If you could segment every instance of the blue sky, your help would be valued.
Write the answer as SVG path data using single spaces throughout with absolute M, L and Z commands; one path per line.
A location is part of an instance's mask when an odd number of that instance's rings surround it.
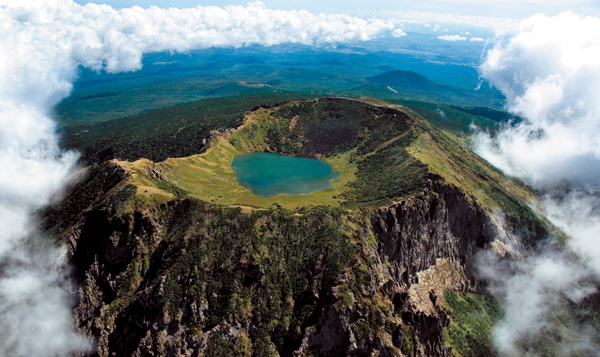
M 407 10 L 456 14 L 461 15 L 497 17 L 506 17 L 516 19 L 522 19 L 537 13 L 544 13 L 548 15 L 553 15 L 570 10 L 582 15 L 591 15 L 598 16 L 600 12 L 600 0 L 530 0 L 526 1 L 512 0 L 459 0 L 455 1 L 445 0 L 398 0 L 394 1 L 386 0 L 336 0 L 332 1 L 312 0 L 262 0 L 265 6 L 272 9 L 293 10 L 306 10 L 317 13 L 346 13 L 354 15 L 368 14 L 382 10 L 387 11 L 403 11 Z M 105 3 L 116 8 L 130 7 L 136 5 L 143 7 L 155 6 L 162 7 L 195 7 L 199 5 L 207 6 L 245 5 L 250 1 L 244 0 L 230 0 L 226 1 L 212 0 L 106 0 L 104 1 L 91 1 L 98 3 Z M 76 2 L 82 4 L 90 2 L 85 0 L 77 0 Z

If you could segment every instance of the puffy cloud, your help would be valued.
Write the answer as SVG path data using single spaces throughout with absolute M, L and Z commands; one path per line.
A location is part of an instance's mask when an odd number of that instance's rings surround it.
M 398 28 L 391 32 L 391 33 L 393 37 L 401 37 L 406 35 L 406 33 L 400 28 Z
M 505 44 L 498 43 L 487 53 L 485 61 L 480 68 L 481 76 L 487 79 L 507 96 L 509 110 L 528 119 L 528 124 L 505 130 L 496 139 L 499 145 L 495 150 L 484 144 L 479 147 L 485 157 L 509 173 L 525 177 L 535 183 L 546 183 L 564 179 L 592 182 L 600 179 L 600 60 L 600 39 L 597 35 L 600 31 L 600 19 L 592 17 L 581 18 L 571 13 L 565 13 L 555 17 L 536 16 L 523 22 L 518 33 Z
M 255 44 L 268 46 L 283 43 L 295 43 L 316 46 L 367 40 L 381 33 L 396 28 L 391 21 L 361 19 L 344 15 L 317 15 L 304 11 L 282 11 L 266 9 L 259 1 L 246 6 L 202 7 L 187 9 L 132 8 L 116 10 L 106 5 L 89 4 L 81 6 L 69 0 L 46 1 L 42 0 L 24 1 L 3 0 L 0 10 L 0 167 L 0 257 L 5 259 L 0 285 L 0 355 L 29 356 L 50 356 L 63 355 L 75 348 L 82 348 L 81 340 L 74 338 L 71 331 L 70 310 L 65 291 L 59 286 L 64 268 L 59 252 L 49 248 L 31 252 L 22 240 L 31 235 L 27 214 L 48 202 L 49 198 L 64 182 L 76 159 L 76 154 L 61 152 L 58 147 L 55 126 L 50 114 L 52 106 L 69 94 L 79 66 L 110 72 L 131 71 L 141 68 L 141 59 L 144 53 L 166 51 L 182 52 L 211 47 L 237 47 Z
M 71 311 L 68 307 L 71 300 L 66 285 L 67 280 L 66 276 L 67 270 L 58 271 L 56 267 L 65 266 L 63 250 L 45 249 L 41 247 L 31 247 L 27 249 L 22 247 L 14 251 L 0 281 L 0 317 L 0 354 L 4 356 L 65 356 L 69 350 L 87 350 L 89 343 L 86 338 L 72 334 L 73 324 Z
M 570 322 L 569 310 L 564 307 L 570 303 L 578 303 L 587 295 L 596 292 L 596 288 L 589 281 L 589 271 L 578 262 L 570 257 L 557 251 L 556 247 L 549 247 L 540 251 L 533 257 L 517 262 L 502 260 L 490 252 L 482 252 L 476 256 L 480 277 L 488 280 L 488 290 L 497 297 L 503 304 L 505 315 L 495 326 L 493 335 L 496 348 L 503 355 L 512 356 L 525 355 L 524 351 L 518 347 L 540 339 L 540 334 L 553 334 L 562 338 L 561 345 L 562 352 L 588 351 L 587 355 L 597 355 L 599 350 L 589 340 L 591 326 Z M 569 333 L 565 335 L 561 328 L 552 324 L 557 319 L 568 322 Z M 536 355 L 536 348 L 529 348 L 529 355 Z
M 475 42 L 481 42 L 486 41 L 482 38 L 478 37 L 472 37 L 470 40 L 470 41 Z
M 436 38 L 447 41 L 453 41 L 451 42 L 458 41 L 465 41 L 467 37 L 463 37 L 459 35 L 445 35 L 443 36 L 439 36 Z
M 507 110 L 526 119 L 522 124 L 508 125 L 495 135 L 479 132 L 473 138 L 475 150 L 484 158 L 509 174 L 520 178 L 547 194 L 541 206 L 547 218 L 569 236 L 566 249 L 539 249 L 508 273 L 497 264 L 489 261 L 481 267 L 495 287 L 493 291 L 504 301 L 506 316 L 496 329 L 496 343 L 503 352 L 512 353 L 519 342 L 553 326 L 551 321 L 561 314 L 561 298 L 576 301 L 595 291 L 594 280 L 600 278 L 600 221 L 598 192 L 600 175 L 600 26 L 600 19 L 595 17 L 580 17 L 572 13 L 564 13 L 554 17 L 538 15 L 522 22 L 516 31 L 498 39 L 488 52 L 479 70 L 482 77 L 501 90 L 507 96 Z M 571 345 L 563 347 L 565 355 L 583 350 L 598 355 L 599 349 L 590 342 L 588 326 L 575 324 L 573 333 L 561 337 L 576 338 Z M 554 244 L 550 240 L 540 245 L 546 246 Z
M 394 27 L 389 21 L 361 19 L 344 15 L 317 15 L 304 11 L 284 11 L 267 9 L 260 2 L 250 3 L 247 7 L 229 6 L 223 8 L 210 6 L 187 9 L 162 9 L 154 7 L 143 9 L 139 7 L 117 10 L 105 5 L 88 4 L 84 7 L 66 0 L 50 3 L 43 3 L 33 11 L 26 12 L 23 8 L 4 8 L 4 14 L 11 18 L 19 17 L 20 22 L 26 21 L 38 31 L 44 30 L 67 39 L 64 50 L 70 54 L 71 60 L 93 69 L 105 69 L 110 72 L 139 69 L 141 54 L 150 52 L 171 51 L 181 52 L 215 46 L 226 47 L 239 47 L 252 44 L 273 45 L 287 42 L 312 45 L 368 40 L 385 30 L 390 30 Z

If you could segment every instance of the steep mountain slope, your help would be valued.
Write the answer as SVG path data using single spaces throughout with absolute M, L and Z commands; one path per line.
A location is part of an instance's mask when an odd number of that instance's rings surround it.
M 376 75 L 365 79 L 367 83 L 346 92 L 340 92 L 347 96 L 366 95 L 380 99 L 394 101 L 398 100 L 402 101 L 413 100 L 428 102 L 430 104 L 439 105 L 443 103 L 453 106 L 457 105 L 470 107 L 475 106 L 492 106 L 498 109 L 499 107 L 492 104 L 491 98 L 494 98 L 494 94 L 488 92 L 489 90 L 480 88 L 476 90 L 468 89 L 459 89 L 458 87 L 439 84 L 420 74 L 415 72 L 402 70 L 393 70 Z M 465 113 L 486 117 L 489 112 L 483 111 L 473 111 L 467 110 Z M 490 113 L 495 111 L 490 109 Z
M 529 190 L 501 174 L 465 148 L 458 137 L 439 130 L 406 108 L 366 98 L 360 99 L 322 98 L 253 108 L 238 128 L 213 132 L 206 153 L 156 163 L 146 160 L 127 162 L 114 160 L 82 170 L 62 202 L 42 213 L 41 230 L 69 244 L 69 256 L 75 267 L 78 300 L 75 315 L 79 330 L 97 339 L 96 356 L 372 356 L 467 356 L 492 354 L 491 325 L 501 315 L 496 301 L 484 295 L 483 282 L 476 279 L 473 256 L 480 250 L 490 250 L 508 259 L 517 257 L 552 229 L 523 203 L 534 196 Z M 281 195 L 269 198 L 255 196 L 237 184 L 230 164 L 235 155 L 254 151 L 265 151 L 324 159 L 342 173 L 332 189 L 299 196 Z M 516 242 L 506 232 L 518 232 L 524 240 Z M 502 221 L 495 213 L 499 209 L 505 213 Z

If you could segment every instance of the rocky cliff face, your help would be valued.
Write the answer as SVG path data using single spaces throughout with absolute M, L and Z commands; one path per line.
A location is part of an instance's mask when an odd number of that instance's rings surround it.
M 348 211 L 324 207 L 289 211 L 281 209 L 243 212 L 238 208 L 219 207 L 191 199 L 174 199 L 159 206 L 136 201 L 135 189 L 124 179 L 115 183 L 114 175 L 123 178 L 118 164 L 108 163 L 90 169 L 86 178 L 49 217 L 77 200 L 79 191 L 95 188 L 96 194 L 67 227 L 57 230 L 70 247 L 70 258 L 75 268 L 78 303 L 74 311 L 79 330 L 96 340 L 94 356 L 370 356 L 450 356 L 452 347 L 448 333 L 453 317 L 445 301 L 446 291 L 482 293 L 482 287 L 473 274 L 472 259 L 478 250 L 492 247 L 497 231 L 488 215 L 468 196 L 436 175 L 425 175 L 422 194 L 401 200 L 386 208 Z
M 451 319 L 450 312 L 443 303 L 444 291 L 482 292 L 482 286 L 472 275 L 469 266 L 472 257 L 478 250 L 486 248 L 497 235 L 495 227 L 485 213 L 459 190 L 446 184 L 437 175 L 428 175 L 425 180 L 423 194 L 419 196 L 405 199 L 393 205 L 370 214 L 368 224 L 361 228 L 366 243 L 361 246 L 361 263 L 369 274 L 360 286 L 360 293 L 366 300 L 381 301 L 386 305 L 386 316 L 379 315 L 379 320 L 371 321 L 378 310 L 360 301 L 354 301 L 347 310 L 336 308 L 335 303 L 323 312 L 318 325 L 324 326 L 318 334 L 312 330 L 306 345 L 321 355 L 328 355 L 335 351 L 336 355 L 368 355 L 376 349 L 380 355 L 448 356 L 452 353 L 444 337 L 444 329 L 450 325 Z M 365 338 L 360 329 L 365 322 L 374 323 L 378 332 Z M 335 289 L 344 284 L 342 277 Z M 393 321 L 396 326 L 385 326 Z

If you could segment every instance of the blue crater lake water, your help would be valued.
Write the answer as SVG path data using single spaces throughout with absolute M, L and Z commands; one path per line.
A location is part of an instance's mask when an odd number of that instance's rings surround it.
M 253 194 L 264 197 L 271 197 L 281 194 L 306 194 L 316 191 L 327 189 L 333 186 L 332 180 L 340 178 L 340 171 L 333 171 L 332 167 L 327 163 L 319 160 L 299 157 L 292 157 L 271 153 L 256 152 L 237 156 L 233 159 L 232 168 L 237 176 L 237 182 L 242 186 L 251 190 Z

